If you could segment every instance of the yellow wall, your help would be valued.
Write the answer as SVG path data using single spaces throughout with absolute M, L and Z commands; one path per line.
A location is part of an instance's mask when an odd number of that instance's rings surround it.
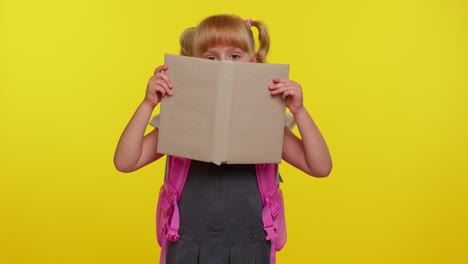
M 264 20 L 269 27 L 272 39 L 270 62 L 291 64 L 291 78 L 303 84 L 306 104 L 326 138 L 333 156 L 334 169 L 330 177 L 325 179 L 310 178 L 286 165 L 282 166 L 290 242 L 278 256 L 280 263 L 468 263 L 468 190 L 467 185 L 468 111 L 467 107 L 468 69 L 468 4 L 465 0 L 303 1 L 201 0 L 195 5 L 192 0 L 176 1 L 66 1 L 0 0 L 0 263 L 156 263 L 159 253 L 154 233 L 155 206 L 165 162 L 158 162 L 132 174 L 117 173 L 112 163 L 114 149 L 121 132 L 144 94 L 146 83 L 155 67 L 163 63 L 163 53 L 178 53 L 178 38 L 181 31 L 213 13 L 235 13 L 243 17 Z

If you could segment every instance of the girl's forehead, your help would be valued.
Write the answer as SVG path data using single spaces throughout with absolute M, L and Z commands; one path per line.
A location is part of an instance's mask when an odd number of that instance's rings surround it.
M 240 47 L 231 45 L 218 44 L 220 45 L 214 45 L 207 48 L 206 51 L 224 51 L 239 50 L 243 51 L 244 50 Z
M 250 38 L 241 32 L 231 32 L 228 34 L 222 34 L 218 32 L 212 31 L 207 31 L 202 34 L 197 34 L 194 39 L 193 46 L 194 46 L 195 54 L 201 54 L 212 48 L 218 48 L 222 47 L 237 48 L 243 51 L 250 51 L 254 49 L 254 47 L 251 42 Z

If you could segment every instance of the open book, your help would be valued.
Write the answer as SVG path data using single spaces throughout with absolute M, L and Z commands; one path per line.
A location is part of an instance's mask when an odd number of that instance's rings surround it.
M 161 103 L 159 130 L 158 152 L 207 162 L 237 164 L 272 163 L 279 163 L 281 160 L 285 119 L 285 103 L 280 96 L 272 96 L 268 88 L 274 78 L 288 78 L 289 70 L 289 65 L 281 64 L 247 63 L 224 61 L 218 61 L 166 54 L 164 63 L 170 67 L 166 73 L 173 84 L 173 96 L 165 96 Z

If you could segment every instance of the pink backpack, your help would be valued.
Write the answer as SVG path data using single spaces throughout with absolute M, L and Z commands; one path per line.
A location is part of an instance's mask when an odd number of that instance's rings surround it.
M 180 220 L 179 217 L 178 202 L 188 174 L 191 160 L 189 159 L 172 156 L 167 156 L 166 174 L 164 184 L 160 190 L 157 208 L 157 217 L 156 221 L 157 227 L 157 236 L 158 242 L 161 247 L 160 264 L 164 264 L 169 243 L 169 241 L 176 241 L 180 238 L 178 233 Z M 280 251 L 286 242 L 286 231 L 283 200 L 282 193 L 279 187 L 278 164 L 256 164 L 255 166 L 258 185 L 262 199 L 263 207 L 262 216 L 264 228 L 267 234 L 266 239 L 271 241 L 271 245 L 270 264 L 276 264 L 276 251 Z

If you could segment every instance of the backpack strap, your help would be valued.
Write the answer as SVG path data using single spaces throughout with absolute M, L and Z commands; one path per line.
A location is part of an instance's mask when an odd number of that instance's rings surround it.
M 256 171 L 257 181 L 259 189 L 262 199 L 263 206 L 262 217 L 264 228 L 267 234 L 266 240 L 270 240 L 271 244 L 270 263 L 272 264 L 276 264 L 276 254 L 277 246 L 276 244 L 278 236 L 279 236 L 275 226 L 275 221 L 280 211 L 282 205 L 275 201 L 272 197 L 278 193 L 279 183 L 278 164 L 256 164 Z
M 166 173 L 163 187 L 163 190 L 166 195 L 163 197 L 160 196 L 160 200 L 159 202 L 163 211 L 162 213 L 162 222 L 161 224 L 165 234 L 165 239 L 161 239 L 161 246 L 160 263 L 164 264 L 165 262 L 169 241 L 177 241 L 179 238 L 178 230 L 179 231 L 180 218 L 178 206 L 178 202 L 185 184 L 189 169 L 191 160 L 189 159 L 172 156 L 168 155 L 166 162 Z M 157 216 L 159 220 L 160 216 Z M 158 209 L 158 214 L 160 213 Z
M 267 233 L 266 239 L 269 240 L 276 238 L 277 236 L 274 229 L 274 223 L 273 219 L 277 214 L 279 210 L 279 205 L 270 199 L 278 189 L 277 164 L 257 164 L 256 167 L 257 182 L 262 199 L 263 206 L 262 217 L 264 225 L 264 228 Z
M 182 191 L 189 171 L 190 165 L 191 160 L 189 159 L 172 156 L 168 155 L 167 158 L 166 174 L 165 178 L 165 182 L 171 185 L 177 193 L 177 200 L 179 199 Z

